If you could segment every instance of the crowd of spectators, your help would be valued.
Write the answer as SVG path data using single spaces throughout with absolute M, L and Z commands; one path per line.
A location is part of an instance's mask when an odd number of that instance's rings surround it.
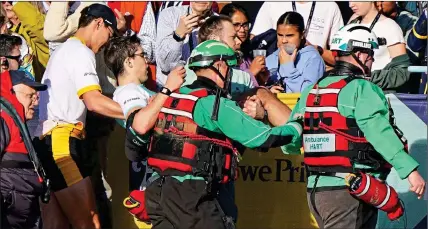
M 174 1 L 154 2 L 114 2 L 97 2 L 112 8 L 118 23 L 110 35 L 123 36 L 131 36 L 136 35 L 139 39 L 147 68 L 148 76 L 144 86 L 155 92 L 166 83 L 168 75 L 178 65 L 184 65 L 187 75 L 185 85 L 191 83 L 196 76 L 185 65 L 193 49 L 201 42 L 207 40 L 219 40 L 230 46 L 240 57 L 240 65 L 232 72 L 232 97 L 234 91 L 244 92 L 260 86 L 269 88 L 272 93 L 299 93 L 307 86 L 315 83 L 335 65 L 335 57 L 329 48 L 334 33 L 346 24 L 357 23 L 371 28 L 378 37 L 384 38 L 385 44 L 375 51 L 371 77 L 368 79 L 383 89 L 385 93 L 396 92 L 415 94 L 427 94 L 426 74 L 410 73 L 408 67 L 428 64 L 426 47 L 427 31 L 426 27 L 427 15 L 426 2 L 350 2 L 348 6 L 332 2 L 266 2 L 262 3 L 240 2 L 227 3 Z M 65 1 L 49 2 L 2 1 L 0 9 L 0 42 L 6 42 L 8 36 L 20 38 L 14 41 L 14 47 L 19 47 L 19 53 L 1 54 L 2 71 L 14 68 L 25 73 L 30 80 L 41 82 L 43 77 L 50 90 L 63 90 L 55 88 L 55 82 L 48 79 L 45 72 L 59 71 L 70 62 L 79 63 L 83 66 L 92 60 L 78 55 L 80 43 L 77 38 L 73 37 L 78 30 L 81 17 L 94 2 Z M 85 144 L 95 158 L 88 159 L 93 163 L 91 174 L 97 207 L 100 212 L 100 224 L 104 227 L 111 227 L 109 204 L 111 197 L 111 189 L 106 181 L 107 173 L 107 141 L 116 121 L 88 111 L 86 118 L 86 129 L 87 133 Z M 115 74 L 107 66 L 104 59 L 103 44 L 94 55 L 96 77 L 93 84 L 98 81 L 103 95 L 112 99 L 118 85 Z M 28 121 L 31 136 L 37 135 L 36 130 L 42 124 L 38 122 L 39 109 L 53 109 L 34 104 L 35 117 Z M 69 56 L 64 56 L 64 61 L 52 58 L 65 42 L 71 39 L 76 39 L 76 46 L 69 46 Z M 75 84 L 86 84 L 87 78 Z M 70 69 L 71 73 L 79 73 L 78 69 Z M 255 10 L 252 4 L 257 4 L 261 8 Z M 40 114 L 46 115 L 46 110 Z

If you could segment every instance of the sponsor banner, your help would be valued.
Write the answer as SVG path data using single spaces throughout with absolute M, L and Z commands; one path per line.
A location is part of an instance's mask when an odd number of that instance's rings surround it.
M 303 155 L 287 155 L 283 154 L 281 148 L 274 148 L 265 153 L 255 151 L 247 149 L 244 154 L 243 159 L 239 165 L 239 176 L 235 186 L 235 198 L 238 209 L 238 228 L 253 229 L 258 229 L 262 228 L 267 229 L 302 228 L 308 229 L 313 228 L 318 228 L 315 220 L 309 210 L 306 197 L 306 187 L 307 175 L 303 161 Z M 278 98 L 292 109 L 295 105 L 300 94 L 278 94 Z M 317 141 L 322 139 L 311 139 L 312 136 L 308 136 L 308 141 Z M 326 138 L 330 139 L 329 135 L 321 138 L 327 142 Z M 327 143 L 326 148 L 332 147 Z
M 246 150 L 243 159 L 239 165 L 239 176 L 235 186 L 235 199 L 238 206 L 238 228 L 253 229 L 258 229 L 262 228 L 267 229 L 302 228 L 309 229 L 318 227 L 308 208 L 306 197 L 306 188 L 307 174 L 304 165 L 302 155 L 283 155 L 281 148 L 275 148 L 266 153 L 263 153 L 250 150 Z

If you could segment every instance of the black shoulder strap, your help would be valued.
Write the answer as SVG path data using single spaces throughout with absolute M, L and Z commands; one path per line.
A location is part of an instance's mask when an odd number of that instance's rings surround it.
M 0 96 L 0 101 L 1 109 L 5 111 L 12 118 L 19 129 L 20 133 L 25 145 L 28 152 L 29 157 L 34 166 L 35 170 L 38 175 L 42 180 L 45 186 L 46 190 L 45 196 L 43 196 L 42 201 L 46 203 L 49 201 L 50 189 L 50 181 L 47 177 L 45 172 L 39 159 L 32 143 L 30 135 L 26 125 L 20 118 L 18 114 L 11 104 L 7 100 Z
M 306 24 L 304 37 L 306 38 L 310 28 L 310 26 L 312 19 L 316 4 L 316 1 L 313 1 L 309 15 Z M 293 12 L 296 12 L 297 8 L 296 10 L 296 2 L 294 1 L 292 1 L 292 4 Z
M 4 118 L 0 117 L 0 132 L 3 132 L 3 134 L 5 137 L 5 142 L 9 142 L 10 140 L 10 134 L 5 134 L 8 133 L 9 133 L 9 129 Z M 0 156 L 0 162 L 1 160 L 2 156 L 1 158 Z
M 361 78 L 353 75 L 351 75 L 349 76 L 345 78 L 344 77 L 344 81 L 348 84 L 352 81 L 356 79 L 357 79 Z
M 369 30 L 373 30 L 373 29 L 375 25 L 378 21 L 381 15 L 381 13 L 378 13 L 372 22 L 369 28 L 371 29 Z M 354 19 L 355 20 L 350 21 L 350 24 L 356 23 L 360 24 L 362 20 L 362 16 L 360 16 Z
M 369 30 L 373 30 L 373 29 L 375 25 L 378 21 L 381 15 L 381 13 L 378 13 L 375 18 L 372 22 L 369 28 L 371 29 Z

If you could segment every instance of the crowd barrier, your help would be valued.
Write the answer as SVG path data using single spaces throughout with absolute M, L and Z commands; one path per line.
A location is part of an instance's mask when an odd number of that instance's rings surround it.
M 414 73 L 427 73 L 427 71 L 428 67 L 426 66 L 409 66 L 408 69 L 409 72 Z
M 235 197 L 239 210 L 237 228 L 246 229 L 317 228 L 316 222 L 311 215 L 307 206 L 306 193 L 306 173 L 303 163 L 303 157 L 299 155 L 284 155 L 279 147 L 265 153 L 248 150 L 244 153 L 244 157 L 239 166 L 239 177 L 236 183 L 236 192 Z M 113 188 L 113 222 L 114 228 L 150 228 L 150 225 L 135 222 L 133 218 L 122 205 L 123 199 L 128 195 L 130 185 L 137 183 L 135 179 L 140 179 L 144 176 L 141 164 L 135 163 L 131 166 L 125 157 L 123 151 L 124 133 L 123 128 L 116 128 L 109 144 L 109 172 L 107 178 Z M 420 99 L 415 102 L 412 97 L 404 98 L 400 95 L 390 94 L 389 97 L 397 119 L 397 125 L 401 128 L 408 140 L 411 155 L 421 164 L 419 170 L 426 180 L 427 138 L 427 130 L 426 123 L 419 118 L 421 112 L 426 115 L 426 101 Z M 421 227 L 417 227 L 426 222 L 427 211 L 426 200 L 417 200 L 414 194 L 408 191 L 409 187 L 407 180 L 401 180 L 393 169 L 387 180 L 397 191 L 405 206 L 406 215 L 398 221 L 390 222 L 383 212 L 379 212 L 378 228 L 403 228 L 405 222 L 408 229 L 426 228 L 426 223 Z M 298 100 L 299 94 L 279 94 L 278 98 L 292 108 Z M 425 102 L 425 106 L 415 112 L 407 104 Z

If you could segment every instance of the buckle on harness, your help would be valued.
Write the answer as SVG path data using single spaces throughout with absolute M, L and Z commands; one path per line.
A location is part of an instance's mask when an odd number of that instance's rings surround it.
M 204 162 L 204 164 L 203 168 L 205 172 L 208 172 L 210 168 L 210 164 L 206 162 Z
M 354 164 L 356 163 L 361 164 L 372 167 L 374 168 L 368 170 L 377 170 L 381 167 L 381 163 L 370 155 L 368 152 L 362 151 L 358 151 L 357 156 L 355 160 L 353 160 L 353 165 Z M 356 171 L 361 169 L 357 169 L 353 166 L 353 170 Z
M 208 150 L 208 152 L 207 152 L 209 156 L 209 158 L 204 158 L 206 159 L 210 159 L 207 161 L 208 160 L 203 161 L 203 172 L 209 173 L 208 174 L 210 177 L 212 174 L 212 155 L 211 155 L 213 151 L 213 144 L 210 144 Z
M 367 157 L 366 156 L 366 152 L 360 151 L 358 151 L 357 158 L 359 161 L 362 160 L 366 160 L 369 158 Z
M 314 100 L 314 105 L 319 106 L 320 104 L 320 100 L 319 87 L 317 83 L 316 88 L 316 94 Z
M 320 104 L 320 96 L 321 95 L 317 94 L 316 93 L 314 101 L 314 105 L 315 105 L 319 106 Z
M 172 116 L 172 119 L 170 121 L 166 121 L 164 129 L 168 130 L 169 129 L 171 128 L 169 127 L 175 127 L 177 123 L 176 122 L 176 116 Z
M 179 99 L 173 99 L 172 103 L 171 104 L 171 108 L 176 108 L 179 102 Z

